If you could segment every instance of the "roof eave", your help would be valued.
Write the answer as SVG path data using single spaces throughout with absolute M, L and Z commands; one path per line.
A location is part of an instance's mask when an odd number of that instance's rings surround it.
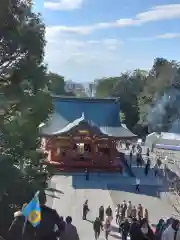
M 67 101 L 67 100 L 71 101 L 73 100 L 86 101 L 90 102 L 88 101 L 99 102 L 119 102 L 120 100 L 120 98 L 119 97 L 103 98 L 87 97 L 79 97 L 79 98 L 72 96 L 56 95 L 52 95 L 50 96 L 54 99 L 59 99 L 63 100 L 63 99 Z

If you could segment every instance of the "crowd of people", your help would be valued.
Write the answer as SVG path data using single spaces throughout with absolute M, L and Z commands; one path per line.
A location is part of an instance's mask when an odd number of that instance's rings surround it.
M 137 207 L 132 205 L 131 201 L 127 202 L 123 200 L 122 204 L 118 204 L 114 212 L 109 205 L 105 210 L 103 206 L 100 206 L 99 211 L 99 215 L 93 223 L 94 238 L 97 240 L 99 237 L 101 232 L 103 231 L 106 240 L 107 240 L 112 230 L 112 221 L 114 217 L 119 234 L 122 240 L 127 240 L 128 237 L 131 240 L 180 240 L 180 232 L 179 228 L 180 224 L 179 220 L 171 218 L 166 221 L 161 218 L 155 228 L 152 228 L 149 222 L 149 217 L 148 210 L 143 208 L 143 207 L 140 203 Z M 25 226 L 25 219 L 20 210 L 14 214 L 14 219 L 11 225 L 8 233 L 7 240 L 59 240 L 80 240 L 77 229 L 72 223 L 72 216 L 67 216 L 65 220 L 57 214 L 56 210 L 50 208 L 45 205 L 46 200 L 46 196 L 43 191 L 39 196 L 40 205 L 41 209 L 41 222 L 39 226 L 35 228 L 27 222 Z M 83 205 L 82 220 L 86 221 L 90 210 L 88 205 L 88 201 L 87 199 Z
M 122 203 L 117 205 L 114 213 L 110 205 L 105 210 L 104 206 L 99 206 L 99 213 L 92 223 L 92 231 L 96 240 L 100 237 L 101 232 L 103 232 L 105 239 L 108 240 L 113 228 L 112 221 L 114 218 L 119 236 L 122 240 L 126 240 L 129 238 L 132 240 L 180 240 L 180 232 L 179 228 L 180 224 L 179 220 L 171 218 L 166 221 L 161 218 L 156 226 L 153 229 L 149 221 L 149 216 L 148 209 L 145 209 L 140 203 L 138 206 L 134 206 L 130 201 L 123 201 Z M 68 215 L 65 219 L 56 212 L 56 210 L 50 208 L 45 205 L 46 201 L 46 196 L 44 192 L 39 193 L 39 199 L 41 210 L 41 221 L 39 226 L 35 228 L 27 221 L 25 225 L 25 219 L 20 210 L 14 214 L 14 219 L 11 225 L 8 233 L 7 240 L 20 240 L 18 239 L 27 240 L 80 240 L 77 229 L 72 223 L 72 217 Z M 146 153 L 147 159 L 146 164 L 142 157 L 142 149 L 140 145 L 131 145 L 131 149 L 127 143 L 126 147 L 130 152 L 130 165 L 132 161 L 131 158 L 135 153 L 136 157 L 137 166 L 142 167 L 145 163 L 145 175 L 147 175 L 150 168 L 151 162 L 149 158 L 150 151 L 148 148 Z M 82 220 L 86 222 L 90 209 L 88 205 L 88 200 L 86 200 L 83 205 L 82 210 Z M 136 190 L 140 192 L 140 180 L 136 178 Z M 157 160 L 157 169 L 155 166 L 155 177 L 157 174 L 156 170 L 160 168 L 161 162 Z M 86 173 L 88 181 L 88 172 L 87 175 Z
M 153 228 L 149 222 L 149 217 L 148 210 L 143 208 L 143 207 L 140 203 L 137 207 L 132 205 L 130 200 L 127 204 L 124 200 L 122 204 L 118 204 L 115 210 L 115 213 L 113 214 L 113 211 L 109 205 L 105 210 L 103 206 L 100 206 L 99 211 L 99 216 L 95 220 L 93 224 L 94 235 L 96 240 L 99 238 L 101 232 L 104 231 L 105 237 L 106 240 L 111 232 L 111 225 L 113 218 L 115 214 L 115 220 L 118 227 L 118 231 L 120 235 L 122 240 L 127 240 L 128 236 L 132 240 L 180 240 L 180 224 L 179 220 L 171 218 L 166 220 L 160 219 L 157 225 Z M 83 206 L 83 220 L 86 220 L 88 212 L 90 211 L 88 205 L 87 199 Z
M 144 167 L 144 172 L 145 176 L 148 176 L 149 172 L 149 171 L 151 168 L 152 163 L 151 161 L 150 152 L 151 152 L 149 148 L 146 149 L 146 152 L 143 157 L 142 150 L 142 146 L 138 143 L 134 143 L 126 142 L 125 145 L 125 150 L 128 151 L 128 155 L 129 155 L 128 159 L 126 159 L 128 164 L 130 168 L 132 167 L 133 157 L 135 157 L 136 166 L 139 167 Z M 155 162 L 153 162 L 154 175 L 155 177 L 159 175 L 160 173 L 160 167 L 162 166 L 162 162 L 159 156 L 156 156 L 156 158 Z M 122 148 L 122 144 L 121 142 L 121 146 Z
M 129 233 L 132 222 L 131 220 L 135 221 L 136 218 L 139 222 L 143 220 L 143 221 L 148 223 L 148 218 L 149 218 L 148 214 L 148 210 L 146 209 L 143 210 L 143 207 L 140 203 L 137 207 L 132 205 L 131 201 L 130 200 L 127 204 L 125 200 L 122 204 L 118 204 L 115 210 L 115 213 L 113 214 L 113 211 L 109 205 L 107 209 L 106 208 L 105 210 L 103 206 L 100 206 L 99 211 L 99 215 L 95 220 L 93 226 L 95 237 L 95 239 L 98 239 L 101 231 L 104 231 L 105 237 L 107 240 L 111 230 L 111 225 L 113 218 L 114 214 L 116 223 L 118 226 L 119 232 L 121 235 L 123 240 L 127 240 L 128 233 Z M 89 201 L 86 201 L 83 206 L 83 219 L 86 220 L 87 215 L 89 211 L 88 202 Z

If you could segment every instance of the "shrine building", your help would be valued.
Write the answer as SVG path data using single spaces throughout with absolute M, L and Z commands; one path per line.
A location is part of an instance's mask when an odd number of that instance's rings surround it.
M 48 163 L 54 164 L 59 171 L 85 170 L 92 171 L 122 171 L 122 166 L 119 160 L 117 164 L 117 157 L 120 157 L 116 147 L 118 142 L 135 139 L 138 137 L 121 125 L 120 118 L 120 106 L 119 99 L 110 98 L 106 99 L 92 98 L 85 98 L 65 97 L 53 96 L 53 112 L 48 121 L 40 126 L 40 131 L 42 142 L 42 148 L 48 155 Z

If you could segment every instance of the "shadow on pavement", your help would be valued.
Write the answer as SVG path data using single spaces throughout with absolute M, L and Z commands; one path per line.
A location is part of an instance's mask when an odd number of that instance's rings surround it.
M 133 193 L 141 195 L 145 195 L 155 197 L 160 198 L 161 188 L 158 186 L 151 186 L 141 185 L 140 188 L 140 192 L 137 192 L 136 190 L 136 186 L 131 185 L 109 184 L 108 185 L 108 190 L 117 191 Z
M 117 173 L 109 173 L 111 174 L 104 173 L 100 173 L 92 174 L 92 172 L 89 176 L 89 180 L 86 180 L 85 174 L 84 176 L 82 176 L 72 175 L 72 187 L 76 189 L 98 189 L 107 190 L 107 185 L 108 181 L 109 183 L 113 182 L 114 183 L 118 183 L 123 181 L 127 181 L 128 177 L 123 177 L 121 174 Z

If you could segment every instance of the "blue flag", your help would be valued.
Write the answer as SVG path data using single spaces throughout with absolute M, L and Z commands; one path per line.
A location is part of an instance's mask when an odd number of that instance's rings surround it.
M 41 218 L 41 211 L 39 201 L 39 192 L 37 192 L 32 200 L 22 209 L 22 213 L 26 218 L 33 226 L 34 227 L 35 227 L 40 224 Z

